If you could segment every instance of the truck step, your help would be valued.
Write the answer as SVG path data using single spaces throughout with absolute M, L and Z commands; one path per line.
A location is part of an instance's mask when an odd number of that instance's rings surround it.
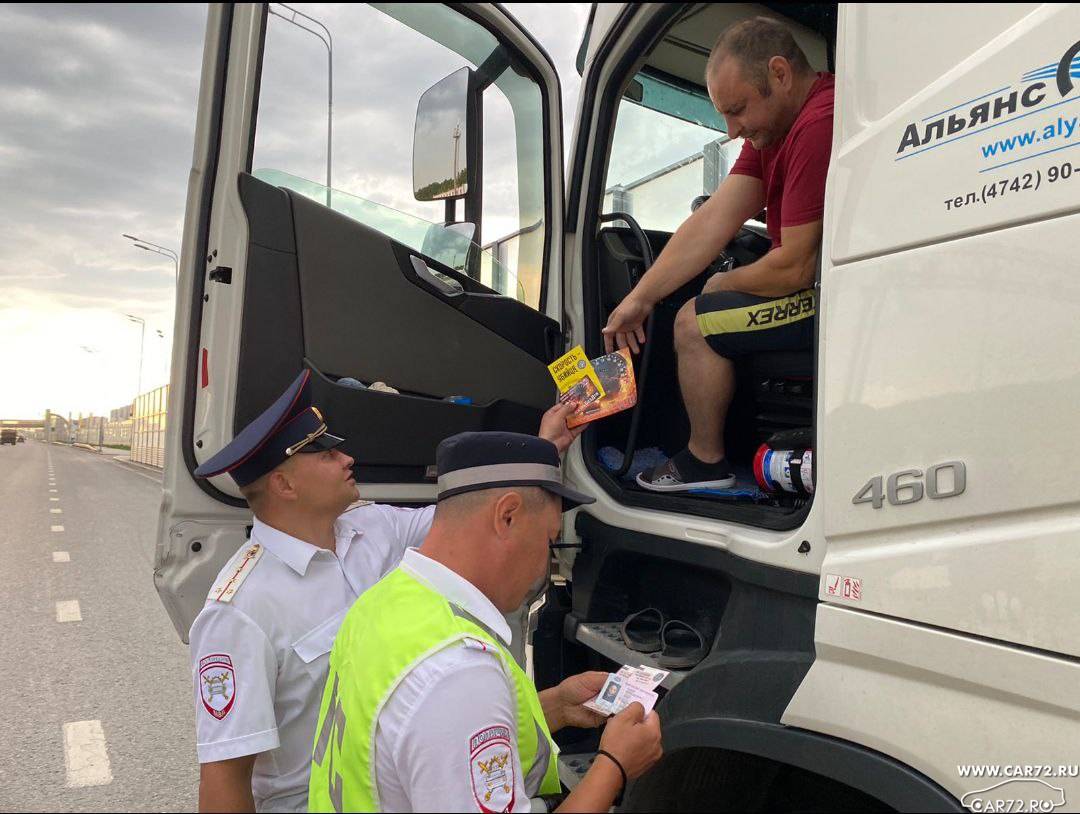
M 621 665 L 637 666 L 642 665 L 664 670 L 658 663 L 658 654 L 648 654 L 635 651 L 627 647 L 621 638 L 621 624 L 617 622 L 612 623 L 585 622 L 578 624 L 576 630 L 576 639 L 580 643 Z M 669 690 L 679 683 L 689 672 L 689 670 L 672 670 L 660 685 Z
M 560 755 L 558 759 L 558 774 L 563 786 L 571 790 L 580 782 L 596 757 L 596 752 L 590 753 L 570 754 Z

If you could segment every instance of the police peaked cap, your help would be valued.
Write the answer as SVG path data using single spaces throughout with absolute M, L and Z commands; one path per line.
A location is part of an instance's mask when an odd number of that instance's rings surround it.
M 230 474 L 239 487 L 246 486 L 268 473 L 295 454 L 321 451 L 331 449 L 342 443 L 344 439 L 329 433 L 323 415 L 311 402 L 310 371 L 305 369 L 269 408 L 251 422 L 227 445 L 195 470 L 195 476 L 207 478 L 226 473 Z
M 594 498 L 563 486 L 558 449 L 550 442 L 535 436 L 506 432 L 465 432 L 447 438 L 439 444 L 435 455 L 438 475 L 438 500 L 477 490 L 516 486 L 538 486 L 562 498 L 563 511 L 595 502 Z

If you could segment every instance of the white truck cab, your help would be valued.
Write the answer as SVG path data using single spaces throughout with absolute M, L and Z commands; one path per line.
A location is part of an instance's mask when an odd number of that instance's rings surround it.
M 533 633 L 533 671 L 541 688 L 581 670 L 653 662 L 623 645 L 619 623 L 648 606 L 693 625 L 708 641 L 706 658 L 667 677 L 660 705 L 666 758 L 626 793 L 627 810 L 828 809 L 1028 811 L 1080 806 L 1080 556 L 1080 502 L 1070 466 L 1080 458 L 1080 436 L 1071 430 L 1080 396 L 1080 286 L 1074 245 L 1080 207 L 1080 8 L 1071 4 L 594 4 L 578 57 L 581 87 L 565 172 L 559 75 L 543 49 L 502 7 L 485 4 L 319 5 L 320 22 L 276 4 L 210 5 L 183 239 L 165 481 L 155 565 L 155 585 L 183 640 L 218 570 L 247 538 L 251 516 L 228 476 L 201 481 L 191 475 L 303 369 L 311 370 L 316 401 L 354 459 L 363 498 L 414 505 L 432 501 L 434 449 L 441 438 L 470 428 L 533 431 L 555 394 L 545 365 L 576 344 L 600 356 L 605 319 L 688 213 L 694 198 L 715 191 L 738 152 L 704 90 L 704 65 L 714 39 L 730 22 L 764 13 L 788 23 L 815 69 L 836 73 L 834 136 L 826 196 L 815 347 L 807 353 L 761 354 L 740 363 L 738 392 L 726 430 L 729 453 L 745 472 L 762 442 L 785 430 L 800 430 L 813 446 L 813 494 L 669 495 L 644 492 L 618 472 L 618 453 L 677 450 L 688 433 L 673 363 L 672 319 L 716 265 L 658 305 L 639 370 L 637 408 L 591 426 L 566 456 L 565 479 L 598 501 L 567 515 L 555 577 Z M 571 786 L 597 747 L 596 733 L 560 732 L 563 780 Z M 761 224 L 751 220 L 719 261 L 749 262 L 769 249 Z M 330 128 L 324 84 L 303 85 L 304 67 L 329 55 L 335 60 Z

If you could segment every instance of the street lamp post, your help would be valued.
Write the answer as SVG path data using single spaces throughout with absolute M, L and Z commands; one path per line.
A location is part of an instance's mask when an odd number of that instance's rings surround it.
M 178 283 L 178 256 L 175 251 L 167 247 L 125 233 L 122 236 L 132 241 L 137 248 L 145 250 L 168 257 L 174 261 L 174 281 Z
M 178 259 L 175 254 L 157 250 L 141 243 L 135 243 L 136 248 L 142 249 L 168 257 L 174 261 L 174 283 L 178 283 Z
M 143 355 L 145 336 L 145 319 L 128 314 L 124 315 L 131 321 L 140 323 L 141 329 L 140 349 L 136 397 L 141 394 L 141 382 Z
M 320 21 L 283 3 L 268 4 L 268 12 L 319 38 L 328 50 L 328 123 L 327 146 L 326 195 L 326 206 L 331 207 L 332 110 L 333 84 L 332 38 L 328 28 Z M 298 21 L 297 16 L 319 27 L 325 33 L 325 37 L 317 31 L 304 25 L 302 21 Z M 275 10 L 275 5 L 287 10 L 293 16 L 287 16 Z
M 104 429 L 103 420 L 98 420 L 98 451 L 102 453 L 103 443 L 103 439 Z M 95 355 L 97 353 L 97 349 L 82 344 L 81 349 L 85 352 L 91 355 Z M 91 419 L 95 416 L 91 415 Z M 89 444 L 89 436 L 87 442 Z
M 159 329 L 155 330 L 156 335 L 163 343 L 167 341 L 169 342 L 168 346 L 171 351 L 171 340 L 167 340 L 165 333 Z M 170 375 L 171 373 L 171 367 L 170 369 Z

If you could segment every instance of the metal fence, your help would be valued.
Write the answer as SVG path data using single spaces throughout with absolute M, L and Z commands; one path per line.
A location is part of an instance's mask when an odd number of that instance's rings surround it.
M 69 429 L 65 430 L 66 422 L 61 422 L 53 436 L 54 440 L 68 441 L 91 446 L 103 446 L 125 448 L 130 448 L 132 433 L 132 420 L 112 421 L 100 416 L 80 416 L 77 420 L 73 420 Z
M 101 416 L 80 416 L 77 422 L 73 422 L 72 437 L 73 442 L 86 445 L 97 446 L 102 440 L 108 422 Z
M 131 423 L 131 461 L 164 469 L 165 457 L 166 412 L 168 400 L 168 384 L 137 397 L 134 402 Z
M 122 447 L 126 447 L 130 448 L 132 437 L 132 421 L 130 417 L 126 419 L 117 421 L 111 420 L 105 424 L 102 442 L 105 446 Z

